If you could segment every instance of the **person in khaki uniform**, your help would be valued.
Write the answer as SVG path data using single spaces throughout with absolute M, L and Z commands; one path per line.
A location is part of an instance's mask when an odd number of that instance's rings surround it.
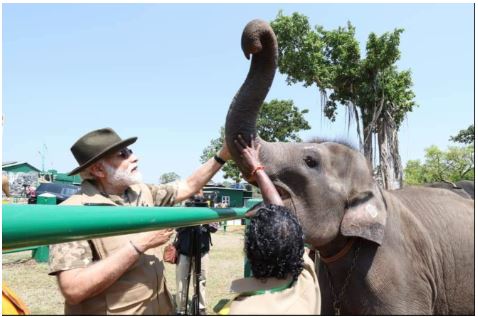
M 232 282 L 231 291 L 238 294 L 235 298 L 223 307 L 218 313 L 224 315 L 319 315 L 321 307 L 321 296 L 313 261 L 304 252 L 304 246 L 301 229 L 297 219 L 289 210 L 281 206 L 269 205 L 259 209 L 252 218 L 245 239 L 245 247 L 247 256 L 250 261 L 253 277 L 239 279 Z
M 231 290 L 239 294 L 218 312 L 222 315 L 291 315 L 295 314 L 304 315 L 308 314 L 315 315 L 320 314 L 321 304 L 321 295 L 313 261 L 304 252 L 303 232 L 296 216 L 288 209 L 284 207 L 281 197 L 260 164 L 259 155 L 260 144 L 256 146 L 254 140 L 249 147 L 240 136 L 235 142 L 241 152 L 245 164 L 251 171 L 248 181 L 257 183 L 261 190 L 265 205 L 254 209 L 246 214 L 252 218 L 245 235 L 245 251 L 250 264 L 253 277 L 232 281 Z
M 154 231 L 58 244 L 50 246 L 50 275 L 56 275 L 60 289 L 65 299 L 65 315 L 129 315 L 138 314 L 153 315 L 170 314 L 174 312 L 171 296 L 166 287 L 162 257 L 162 245 L 169 241 L 173 228 Z M 186 180 L 162 185 L 146 185 L 142 183 L 138 167 L 138 158 L 126 147 L 137 141 L 136 136 L 123 140 L 110 128 L 104 128 L 87 133 L 72 146 L 71 150 L 79 165 L 69 175 L 80 173 L 83 180 L 80 191 L 61 204 L 66 205 L 155 206 L 169 206 L 186 199 L 201 189 L 230 157 L 225 145 L 216 156 L 205 163 Z

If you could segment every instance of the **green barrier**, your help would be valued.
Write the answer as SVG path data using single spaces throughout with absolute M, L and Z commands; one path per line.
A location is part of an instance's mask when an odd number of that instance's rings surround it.
M 7 250 L 31 246 L 47 245 L 64 242 L 147 231 L 173 227 L 181 227 L 228 220 L 244 218 L 246 211 L 261 200 L 250 199 L 244 208 L 225 208 L 185 207 L 134 207 L 112 206 L 68 206 L 46 205 L 17 205 L 9 204 L 3 206 L 2 217 L 2 250 Z
M 244 277 L 252 277 L 252 273 L 249 258 L 248 260 L 247 256 L 244 256 Z M 248 227 L 250 223 L 250 219 L 246 219 L 245 224 L 246 227 L 245 230 L 248 230 Z
M 37 248 L 32 251 L 32 256 L 38 264 L 39 263 L 43 263 L 48 262 L 49 258 L 49 247 L 47 246 L 42 246 Z
M 29 251 L 33 251 L 39 247 L 42 247 L 40 246 L 28 246 L 30 247 L 18 248 L 6 250 L 4 250 L 3 249 L 2 254 L 8 254 L 20 252 Z
M 32 251 L 32 256 L 35 260 L 37 262 L 48 262 L 49 256 L 49 246 L 47 245 L 45 246 L 34 246 L 22 248 L 18 248 L 9 250 L 6 250 L 2 251 L 2 254 L 8 254 L 27 251 Z
M 49 258 L 49 246 L 47 245 L 45 246 L 40 246 L 36 248 L 32 251 L 32 256 L 37 263 L 41 263 L 48 262 Z M 37 196 L 37 204 L 40 205 L 56 205 L 57 199 L 55 195 L 47 193 Z
M 52 195 L 44 194 L 37 196 L 37 204 L 46 205 L 56 205 L 56 196 Z

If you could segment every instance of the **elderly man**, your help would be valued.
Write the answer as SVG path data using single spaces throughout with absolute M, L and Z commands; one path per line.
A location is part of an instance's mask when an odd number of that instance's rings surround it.
M 155 231 L 52 245 L 50 249 L 50 274 L 57 276 L 60 289 L 65 298 L 65 314 L 73 315 L 141 314 L 157 315 L 174 313 L 171 296 L 166 287 L 161 245 L 169 241 L 173 228 Z M 143 185 L 138 167 L 138 158 L 126 147 L 137 141 L 136 136 L 123 140 L 110 128 L 104 128 L 87 133 L 72 146 L 71 150 L 79 165 L 69 175 L 80 173 L 83 179 L 80 192 L 66 200 L 63 205 L 171 206 L 188 198 L 201 189 L 230 157 L 225 145 L 216 156 L 205 163 L 186 180 L 162 185 Z

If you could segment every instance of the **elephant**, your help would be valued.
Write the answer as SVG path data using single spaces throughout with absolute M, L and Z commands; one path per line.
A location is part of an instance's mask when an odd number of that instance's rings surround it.
M 474 222 L 473 201 L 459 196 L 447 190 L 421 187 L 411 187 L 393 191 L 383 190 L 374 180 L 371 167 L 363 154 L 346 143 L 318 139 L 310 142 L 266 142 L 257 135 L 256 123 L 258 112 L 272 84 L 277 67 L 278 49 L 275 34 L 267 21 L 253 20 L 247 24 L 242 34 L 241 45 L 246 58 L 252 58 L 247 77 L 233 99 L 226 117 L 225 138 L 227 144 L 231 144 L 241 134 L 249 145 L 253 138 L 260 144 L 260 159 L 265 171 L 279 192 L 287 208 L 298 217 L 303 228 L 306 243 L 319 252 L 318 274 L 321 291 L 322 314 L 373 315 L 474 314 Z M 237 147 L 230 146 L 230 154 L 244 175 L 250 175 Z
M 475 186 L 474 181 L 466 180 L 461 180 L 455 183 L 459 187 L 461 187 L 474 201 L 475 195 Z
M 469 180 L 462 180 L 455 183 L 450 182 L 446 181 L 430 183 L 425 185 L 425 186 L 435 188 L 442 188 L 447 189 L 465 198 L 473 199 L 474 201 L 474 182 Z

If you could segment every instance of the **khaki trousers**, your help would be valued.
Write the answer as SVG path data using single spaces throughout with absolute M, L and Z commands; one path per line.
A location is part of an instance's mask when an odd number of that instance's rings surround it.
M 187 299 L 186 289 L 191 257 L 181 254 L 180 253 L 176 269 L 176 310 L 177 314 L 185 312 L 185 306 Z M 199 280 L 199 288 L 200 292 L 199 301 L 199 309 L 206 309 L 206 280 L 209 257 L 208 253 L 206 253 L 201 256 L 201 272 Z M 191 281 L 193 281 L 189 287 L 189 293 L 194 295 L 195 285 L 194 273 L 195 271 L 194 262 L 193 260 L 191 271 Z M 191 310 L 189 307 L 188 309 L 189 313 Z

